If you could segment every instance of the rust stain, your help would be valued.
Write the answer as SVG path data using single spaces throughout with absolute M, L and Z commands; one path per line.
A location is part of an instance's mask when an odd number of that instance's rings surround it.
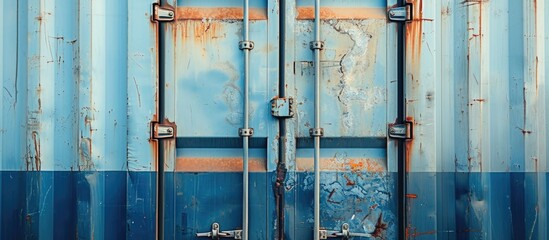
M 154 139 L 150 138 L 149 141 L 149 145 L 151 149 L 152 157 L 152 164 L 151 162 L 154 171 L 157 171 L 158 169 L 158 158 L 159 154 L 158 149 L 158 141 Z
M 327 201 L 328 202 L 336 204 L 340 204 L 342 202 L 335 201 L 331 199 L 334 194 L 335 193 L 337 189 L 334 188 L 334 190 L 333 188 L 329 195 Z
M 241 157 L 212 158 L 204 157 L 180 157 L 176 159 L 175 170 L 177 172 L 242 172 L 243 166 L 243 161 Z M 266 172 L 266 159 L 262 158 L 250 158 L 248 167 L 250 172 Z
M 413 149 L 414 139 L 411 139 L 405 142 L 405 170 L 406 172 L 410 172 L 412 159 L 412 153 Z M 413 117 L 408 116 L 407 118 L 406 116 L 406 121 L 411 122 L 412 122 L 414 126 L 416 124 Z
M 227 33 L 224 29 L 227 23 L 219 21 L 205 21 L 207 22 L 192 20 L 187 20 L 185 21 L 179 21 L 176 25 L 176 33 L 173 35 L 174 39 L 174 43 L 185 42 L 190 40 L 194 41 L 195 45 L 203 50 L 201 56 L 206 56 L 208 52 L 207 45 L 212 43 L 208 41 L 212 41 L 226 37 Z M 175 39 L 180 36 L 181 40 Z
M 342 176 L 346 179 L 347 183 L 346 181 L 346 186 L 353 186 L 357 184 L 352 180 L 345 174 Z
M 198 7 L 177 7 L 176 10 L 176 20 L 181 20 L 239 20 L 243 19 L 243 8 L 239 7 L 214 7 L 210 8 Z M 267 20 L 267 9 L 263 8 L 249 8 L 249 20 Z
M 410 198 L 414 199 L 418 197 L 417 196 L 416 194 L 406 194 L 405 196 L 406 198 Z
M 40 140 L 37 131 L 33 131 L 32 134 L 33 141 L 35 152 L 34 158 L 35 170 L 40 171 L 41 169 L 41 163 L 40 144 Z
M 408 230 L 408 228 L 407 227 L 406 236 L 407 239 L 411 237 L 414 238 L 419 236 L 428 235 L 432 235 L 438 233 L 435 230 L 423 232 L 417 232 L 417 228 L 416 230 L 415 227 L 413 231 Z
M 383 172 L 387 169 L 380 159 L 356 158 L 347 160 L 342 162 L 334 158 L 320 158 L 320 167 L 322 171 L 350 171 L 355 173 L 362 172 Z M 299 171 L 313 171 L 314 167 L 314 158 L 296 158 L 296 169 Z
M 420 54 L 421 54 L 423 33 L 423 0 L 406 0 L 406 2 L 413 5 L 413 9 L 412 18 L 411 22 L 405 25 L 406 27 L 406 39 L 405 37 L 407 51 L 410 55 L 412 59 L 413 64 L 415 60 L 419 60 Z M 418 63 L 414 65 L 419 65 Z
M 486 100 L 482 98 L 477 98 L 479 99 L 473 99 L 473 101 L 480 102 L 485 102 Z
M 385 8 L 362 8 L 340 7 L 321 7 L 320 11 L 321 19 L 334 19 L 349 20 L 372 19 L 386 19 L 387 14 Z M 297 14 L 296 19 L 301 20 L 311 20 L 315 18 L 314 13 L 314 7 L 297 7 Z
M 383 216 L 382 218 L 383 213 L 380 213 L 380 214 L 376 223 L 374 232 L 371 235 L 376 238 L 382 237 L 382 233 L 388 228 L 388 224 L 383 222 Z

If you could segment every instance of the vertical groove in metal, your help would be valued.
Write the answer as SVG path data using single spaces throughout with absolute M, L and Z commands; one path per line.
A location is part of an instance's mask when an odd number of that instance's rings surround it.
M 320 136 L 315 134 L 314 141 L 314 170 L 315 174 L 314 187 L 314 238 L 315 240 L 319 239 L 320 223 Z M 314 89 L 315 98 L 314 101 L 314 112 L 315 130 L 320 128 L 320 49 L 315 46 L 314 51 L 315 84 Z M 318 43 L 320 40 L 320 0 L 315 0 L 315 18 L 314 22 L 315 28 L 315 43 Z
M 157 197 L 157 202 L 156 206 L 157 214 L 156 213 L 157 219 L 156 220 L 157 224 L 156 228 L 157 234 L 157 240 L 164 240 L 164 210 L 165 180 L 165 174 L 164 170 L 165 162 L 165 153 L 164 149 L 165 145 L 163 141 L 158 141 L 158 150 L 157 177 L 157 183 L 156 187 Z M 165 82 L 164 55 L 165 47 L 163 43 L 165 42 L 165 34 L 160 26 L 162 23 L 157 23 L 158 39 L 158 50 L 159 54 L 158 59 L 158 74 L 159 80 L 158 86 L 164 86 Z M 159 90 L 158 107 L 159 116 L 158 119 L 161 123 L 165 118 L 165 95 L 164 91 Z M 161 4 L 165 1 L 160 1 Z
M 398 187 L 397 185 L 398 193 L 398 208 L 397 212 L 398 216 L 398 233 L 399 239 L 406 239 L 406 175 L 405 144 L 403 141 L 399 141 L 398 146 L 398 151 L 397 155 L 398 161 Z M 398 35 L 397 43 L 398 47 L 397 54 L 398 57 L 397 62 L 398 76 L 397 93 L 398 98 L 397 101 L 397 115 L 398 117 L 397 122 L 404 122 L 406 117 L 405 106 L 404 86 L 405 82 L 405 40 L 405 28 L 404 24 L 398 24 Z M 404 0 L 398 0 L 398 5 L 404 5 Z
M 248 186 L 249 180 L 248 157 L 249 137 L 244 135 L 243 140 L 243 202 L 242 227 L 243 225 L 242 234 L 242 239 L 247 240 L 248 238 Z M 244 129 L 248 130 L 249 126 L 249 69 L 249 53 L 250 49 L 245 48 L 247 49 L 243 49 L 244 53 L 244 112 Z M 243 23 L 244 26 L 243 41 L 249 41 L 249 0 L 244 0 Z

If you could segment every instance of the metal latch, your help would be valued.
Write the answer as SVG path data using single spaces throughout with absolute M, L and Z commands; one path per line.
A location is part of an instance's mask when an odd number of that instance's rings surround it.
M 212 228 L 210 232 L 202 233 L 198 233 L 197 232 L 196 237 L 207 237 L 211 239 L 229 238 L 238 239 L 242 239 L 242 230 L 221 231 L 219 230 L 221 226 L 217 223 L 212 223 Z
M 157 3 L 153 3 L 152 15 L 152 21 L 159 22 L 166 22 L 173 21 L 175 18 L 175 13 L 173 9 L 162 7 Z
M 390 21 L 401 22 L 407 22 L 412 20 L 412 7 L 411 3 L 401 7 L 396 7 L 389 9 L 388 14 L 389 19 Z
M 287 97 L 289 98 L 273 98 L 271 101 L 271 112 L 272 116 L 280 118 L 288 118 L 293 117 L 294 113 L 294 101 L 292 97 Z
M 405 123 L 399 124 L 390 124 L 389 127 L 388 133 L 390 138 L 403 139 L 412 139 L 413 137 L 413 122 L 407 121 Z
M 173 138 L 175 135 L 175 124 L 171 123 L 165 124 L 155 122 L 151 124 L 152 139 L 160 139 Z
M 350 239 L 354 237 L 372 237 L 371 234 L 365 233 L 354 233 L 350 232 L 349 228 L 349 224 L 345 223 L 341 226 L 341 231 L 336 231 L 320 230 L 320 235 L 319 233 L 320 239 L 336 238 L 340 238 L 346 240 Z

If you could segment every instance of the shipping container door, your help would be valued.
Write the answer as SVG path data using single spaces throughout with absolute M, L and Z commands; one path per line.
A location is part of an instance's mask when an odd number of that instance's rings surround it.
M 238 130 L 243 127 L 244 55 L 238 44 L 243 40 L 243 9 L 241 0 L 224 0 L 178 1 L 165 4 L 174 6 L 175 20 L 161 26 L 161 119 L 177 124 L 176 139 L 163 142 L 160 152 L 164 167 L 163 231 L 168 239 L 194 239 L 197 233 L 211 232 L 213 223 L 218 223 L 221 231 L 242 229 L 243 189 L 242 166 L 242 140 Z M 396 237 L 397 220 L 396 201 L 396 142 L 387 139 L 387 126 L 397 119 L 397 37 L 396 24 L 389 24 L 386 18 L 387 6 L 396 4 L 387 0 L 364 1 L 322 1 L 321 40 L 325 43 L 320 55 L 321 128 L 325 131 L 321 143 L 320 226 L 327 230 L 341 230 L 343 224 L 349 224 L 351 232 L 389 239 Z M 310 43 L 315 38 L 313 1 L 281 1 L 252 0 L 250 4 L 250 39 L 256 46 L 250 51 L 249 120 L 254 133 L 250 140 L 249 163 L 249 239 L 277 239 L 283 235 L 287 239 L 313 239 L 314 203 L 313 140 L 308 132 L 314 125 L 314 61 Z M 280 96 L 279 86 L 283 87 L 285 98 L 292 98 L 293 118 L 279 118 L 272 115 L 271 100 Z M 283 184 L 277 189 L 277 181 Z
M 243 128 L 244 64 L 244 54 L 238 43 L 243 40 L 243 9 L 241 0 L 178 0 L 167 4 L 175 7 L 176 20 L 164 25 L 162 39 L 162 68 L 163 109 L 165 121 L 175 122 L 177 126 L 176 140 L 164 142 L 164 190 L 164 231 L 166 239 L 194 239 L 197 233 L 211 232 L 213 223 L 218 223 L 221 231 L 242 229 L 243 188 L 242 159 L 242 139 L 239 135 L 239 128 Z M 271 116 L 269 102 L 277 94 L 278 80 L 277 66 L 278 62 L 277 13 L 274 1 L 252 0 L 250 4 L 249 36 L 255 47 L 250 51 L 249 120 L 254 133 L 250 141 L 249 160 L 249 239 L 272 239 L 271 234 L 274 228 L 273 216 L 274 210 L 271 175 L 275 166 L 273 162 L 275 152 L 273 148 L 278 129 L 277 120 Z
M 320 229 L 341 231 L 343 224 L 348 224 L 352 233 L 366 233 L 375 238 L 392 239 L 397 238 L 397 196 L 396 151 L 395 142 L 387 138 L 387 126 L 397 119 L 397 33 L 396 24 L 387 21 L 387 7 L 395 5 L 397 1 L 375 0 L 368 1 L 352 0 L 346 1 L 322 0 L 321 5 L 320 40 L 325 44 L 320 54 L 320 126 L 324 131 L 320 146 Z M 313 239 L 314 203 L 313 139 L 309 132 L 314 126 L 314 74 L 314 56 L 309 43 L 315 39 L 314 14 L 314 0 L 298 0 L 286 3 L 286 44 L 285 66 L 286 95 L 291 96 L 295 99 L 296 114 L 287 124 L 290 142 L 287 162 L 289 172 L 286 181 L 286 239 Z

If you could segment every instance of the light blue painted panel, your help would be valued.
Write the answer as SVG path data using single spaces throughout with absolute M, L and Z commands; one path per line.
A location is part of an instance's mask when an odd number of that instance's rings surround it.
M 137 236 L 147 238 L 154 235 L 155 195 L 154 181 L 155 147 L 149 141 L 149 123 L 156 114 L 157 71 L 156 28 L 149 20 L 151 1 L 110 2 L 106 1 L 7 1 L 3 2 L 0 17 L 0 77 L 2 112 L 0 116 L 0 189 L 4 197 L 0 201 L 1 220 L 0 239 L 64 239 L 75 236 L 86 239 L 118 239 Z
M 544 2 L 531 0 L 517 1 L 446 1 L 414 1 L 415 20 L 407 25 L 407 42 L 406 99 L 407 115 L 415 120 L 415 139 L 408 143 L 409 155 L 407 161 L 410 171 L 408 176 L 409 230 L 410 237 L 452 239 L 475 238 L 500 239 L 547 239 L 547 184 L 546 180 L 547 116 L 546 80 L 547 66 L 547 19 L 544 14 L 549 8 Z

